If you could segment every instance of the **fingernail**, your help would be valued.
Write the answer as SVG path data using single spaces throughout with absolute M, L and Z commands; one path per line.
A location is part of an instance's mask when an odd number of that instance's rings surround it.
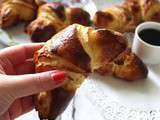
M 51 76 L 56 86 L 57 85 L 58 85 L 64 82 L 66 75 L 66 73 L 62 71 L 55 71 L 57 72 L 53 71 L 53 74 L 52 72 Z

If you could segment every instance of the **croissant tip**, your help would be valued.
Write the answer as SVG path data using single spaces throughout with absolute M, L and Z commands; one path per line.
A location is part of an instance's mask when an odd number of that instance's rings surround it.
M 30 27 L 32 28 L 28 27 L 27 30 L 27 34 L 28 32 L 31 36 L 31 40 L 34 42 L 45 42 L 51 38 L 56 32 L 52 25 L 42 25 L 41 27 L 37 26 L 38 27 L 32 27 L 34 28 Z

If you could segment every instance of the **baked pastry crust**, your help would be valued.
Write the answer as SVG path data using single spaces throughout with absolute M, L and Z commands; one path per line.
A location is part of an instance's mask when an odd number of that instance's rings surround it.
M 142 16 L 144 21 L 155 21 L 160 22 L 160 1 L 158 0 L 140 0 L 140 3 L 142 12 Z
M 37 72 L 40 72 L 57 69 L 66 71 L 68 74 L 68 82 L 64 86 L 52 91 L 44 92 L 37 95 L 35 99 L 36 107 L 39 113 L 41 119 L 45 118 L 48 119 L 54 119 L 61 113 L 62 113 L 65 108 L 74 94 L 77 88 L 82 84 L 84 80 L 88 75 L 90 73 L 96 72 L 102 75 L 112 75 L 116 77 L 130 81 L 146 78 L 148 73 L 148 71 L 146 67 L 140 59 L 133 53 L 131 51 L 127 44 L 126 38 L 120 33 L 104 29 L 96 29 L 92 27 L 87 27 L 77 24 L 73 24 L 63 30 L 52 37 L 44 46 L 44 47 L 36 52 L 34 58 L 35 63 Z
M 24 22 L 30 21 L 34 19 L 36 15 L 37 6 L 34 0 L 1 0 L 0 5 L 0 26 L 3 28 L 9 27 L 14 25 L 20 22 L 21 21 L 26 21 Z
M 103 10 L 99 11 L 96 12 L 94 17 L 93 20 L 94 25 L 97 27 L 103 28 L 110 29 L 121 32 L 129 32 L 134 30 L 138 24 L 144 21 L 155 21 L 160 22 L 160 1 L 156 0 L 126 0 L 120 5 L 115 5 L 107 8 Z
M 31 40 L 35 42 L 42 42 L 46 41 L 51 38 L 54 34 L 58 32 L 69 25 L 74 24 L 72 23 L 77 23 L 88 26 L 90 22 L 90 15 L 85 11 L 80 8 L 77 8 L 69 7 L 61 3 L 48 3 L 41 5 L 38 9 L 38 15 L 36 19 L 30 23 L 26 29 L 27 35 L 28 33 L 31 37 Z

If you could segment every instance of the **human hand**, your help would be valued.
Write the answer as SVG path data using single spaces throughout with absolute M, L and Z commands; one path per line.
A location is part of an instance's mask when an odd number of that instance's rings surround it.
M 27 44 L 25 45 L 21 45 L 8 48 L 5 49 L 0 51 L 0 120 L 12 120 L 21 115 L 33 109 L 34 106 L 33 101 L 33 94 L 36 94 L 40 92 L 50 90 L 58 87 L 64 84 L 65 74 L 63 71 L 52 71 L 41 73 L 33 74 L 31 74 L 35 72 L 34 69 L 34 65 L 33 60 L 27 60 L 33 57 L 34 52 L 42 47 L 42 45 L 38 44 Z

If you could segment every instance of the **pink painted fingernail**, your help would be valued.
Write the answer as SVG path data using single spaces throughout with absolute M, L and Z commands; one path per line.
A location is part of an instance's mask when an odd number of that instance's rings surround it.
M 53 73 L 51 75 L 53 82 L 54 80 L 55 85 L 57 85 L 61 84 L 65 81 L 66 75 L 67 74 L 63 71 L 53 71 Z

